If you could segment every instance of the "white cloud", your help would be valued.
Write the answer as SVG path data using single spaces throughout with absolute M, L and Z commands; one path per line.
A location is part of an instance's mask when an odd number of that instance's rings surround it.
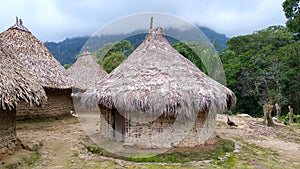
M 67 37 L 90 35 L 100 28 L 112 21 L 128 15 L 144 12 L 162 12 L 177 16 L 190 22 L 210 27 L 220 33 L 224 33 L 228 36 L 234 36 L 244 34 L 248 34 L 271 25 L 279 24 L 284 25 L 285 19 L 281 5 L 284 0 L 192 0 L 187 1 L 177 0 L 161 0 L 157 1 L 151 0 L 131 0 L 127 1 L 119 0 L 113 0 L 109 1 L 105 0 L 32 0 L 5 0 L 1 2 L 0 11 L 0 30 L 3 31 L 14 24 L 14 17 L 18 16 L 24 19 L 24 23 L 33 33 L 33 34 L 43 41 L 56 41 L 65 39 Z

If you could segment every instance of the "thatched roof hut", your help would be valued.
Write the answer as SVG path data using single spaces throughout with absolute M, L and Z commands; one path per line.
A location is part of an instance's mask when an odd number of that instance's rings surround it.
M 207 76 L 188 60 L 174 49 L 164 37 L 163 28 L 150 29 L 142 44 L 120 65 L 95 86 L 97 87 L 87 90 L 83 95 L 82 101 L 89 107 L 103 106 L 112 110 L 116 109 L 112 114 L 121 113 L 126 119 L 121 120 L 124 122 L 118 122 L 119 117 L 115 118 L 115 122 L 108 122 L 114 124 L 118 123 L 125 124 L 129 124 L 126 120 L 135 119 L 134 121 L 139 123 L 132 123 L 127 126 L 122 126 L 118 132 L 124 134 L 126 139 L 120 137 L 119 141 L 123 141 L 128 145 L 134 145 L 144 147 L 155 147 L 168 148 L 177 144 L 177 146 L 195 146 L 200 144 L 199 137 L 200 133 L 200 129 L 203 125 L 203 121 L 210 116 L 215 117 L 216 113 L 223 113 L 236 103 L 236 97 L 232 91 L 216 81 Z M 156 140 L 153 137 L 149 138 L 148 127 L 144 126 L 155 125 L 155 123 L 141 125 L 142 123 L 138 121 L 140 119 L 133 117 L 137 115 L 159 117 L 155 120 L 165 130 L 169 127 L 168 123 L 174 123 L 166 120 L 173 117 L 184 119 L 195 119 L 198 126 L 194 128 L 197 133 L 190 133 L 189 139 L 196 138 L 194 141 L 186 140 L 179 143 L 164 144 L 162 140 L 168 140 L 167 138 Z M 130 130 L 134 127 L 145 127 L 145 131 L 139 132 L 137 137 L 136 134 L 131 135 Z M 111 134 L 111 132 L 107 132 L 112 138 L 119 134 Z M 110 117 L 106 121 L 115 117 L 103 115 L 105 117 Z M 118 126 L 112 126 L 113 129 L 118 130 Z M 137 138 L 141 140 L 134 140 Z
M 104 78 L 107 74 L 100 66 L 96 61 L 94 56 L 87 50 L 85 49 L 78 57 L 76 62 L 70 67 L 67 69 L 67 73 L 70 78 L 73 79 L 74 84 L 73 87 L 80 90 L 85 90 L 91 87 L 94 87 L 96 83 Z
M 26 70 L 15 58 L 14 53 L 4 47 L 0 39 L 0 122 L 0 133 L 1 137 L 0 142 L 0 156 L 3 154 L 12 154 L 19 145 L 16 136 L 16 107 L 20 101 L 28 102 L 31 105 L 35 105 L 40 106 L 46 99 L 46 94 L 42 87 Z
M 0 34 L 0 39 L 2 39 L 5 46 L 9 49 L 15 52 L 19 59 L 21 64 L 26 68 L 27 68 L 29 73 L 34 77 L 41 83 L 43 87 L 49 88 L 53 88 L 62 89 L 71 88 L 71 80 L 67 77 L 66 72 L 63 67 L 53 56 L 41 41 L 36 38 L 23 24 L 22 20 L 17 19 L 16 23 L 11 27 L 5 31 Z
M 227 88 L 203 73 L 188 60 L 176 51 L 168 42 L 164 37 L 162 28 L 157 28 L 149 33 L 143 43 L 120 65 L 93 89 L 88 90 L 84 95 L 84 101 L 87 106 L 103 105 L 110 108 L 116 107 L 129 112 L 142 110 L 146 113 L 154 113 L 160 112 L 160 114 L 192 117 L 192 112 L 200 112 L 208 110 L 212 102 L 217 102 L 223 113 L 236 103 L 236 98 L 233 92 Z M 184 110 L 192 110 L 190 113 Z
M 72 101 L 70 97 L 72 81 L 68 78 L 66 72 L 63 67 L 52 55 L 42 42 L 35 37 L 23 24 L 22 20 L 17 18 L 16 23 L 11 27 L 5 31 L 0 34 L 0 40 L 2 40 L 4 47 L 12 51 L 14 51 L 16 58 L 25 69 L 42 85 L 45 90 L 48 97 L 48 101 L 40 108 L 32 108 L 27 105 L 22 105 L 18 106 L 17 115 L 28 116 L 35 115 L 56 116 L 59 114 L 69 114 L 70 109 L 72 109 Z M 55 107 L 52 107 L 53 104 L 56 104 Z M 53 97 L 57 97 L 54 100 Z

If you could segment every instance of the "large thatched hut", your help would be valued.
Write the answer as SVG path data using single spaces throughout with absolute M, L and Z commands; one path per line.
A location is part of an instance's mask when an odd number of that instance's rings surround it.
M 96 83 L 104 78 L 107 74 L 100 66 L 96 61 L 95 56 L 94 56 L 89 52 L 87 48 L 85 48 L 83 52 L 79 55 L 76 62 L 67 69 L 67 75 L 72 79 L 73 83 L 73 87 L 72 94 L 74 106 L 76 113 L 83 112 L 91 112 L 91 111 L 85 108 L 82 105 L 80 101 L 81 96 L 84 91 L 92 87 L 95 87 Z
M 206 138 L 202 136 L 207 134 L 205 130 L 209 129 L 209 123 L 215 119 L 217 113 L 222 113 L 228 109 L 236 103 L 236 98 L 233 92 L 227 88 L 203 73 L 193 64 L 173 48 L 164 37 L 163 29 L 159 27 L 155 29 L 150 29 L 143 43 L 120 65 L 102 80 L 98 83 L 96 87 L 88 90 L 83 94 L 82 101 L 85 105 L 90 107 L 99 106 L 103 121 L 100 122 L 100 133 L 107 138 L 121 142 L 127 146 L 135 146 L 143 148 L 161 148 L 184 147 L 192 147 L 204 144 L 207 139 L 212 140 L 213 134 L 208 134 Z
M 14 54 L 3 46 L 0 39 L 0 123 L 0 156 L 7 154 L 13 154 L 20 144 L 16 136 L 16 107 L 20 101 L 23 101 L 33 105 L 33 104 L 38 106 L 46 100 L 46 94 L 42 87 L 26 70 L 15 58 Z
M 73 108 L 72 100 L 70 96 L 71 94 L 71 80 L 67 77 L 66 72 L 63 67 L 52 55 L 40 40 L 39 40 L 23 25 L 22 20 L 17 18 L 16 23 L 11 27 L 5 31 L 0 34 L 0 38 L 3 42 L 3 45 L 7 48 L 15 52 L 17 58 L 20 62 L 35 79 L 42 85 L 46 92 L 48 98 L 47 102 L 40 107 L 31 107 L 26 104 L 20 104 L 17 108 L 17 118 L 36 117 L 53 117 L 62 116 L 70 113 Z

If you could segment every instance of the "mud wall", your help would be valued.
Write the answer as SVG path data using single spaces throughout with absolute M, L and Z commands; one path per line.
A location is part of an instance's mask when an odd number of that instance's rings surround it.
M 54 117 L 59 117 L 69 115 L 71 110 L 75 111 L 74 110 L 73 104 L 72 100 L 71 95 L 72 90 L 70 89 L 45 89 L 48 98 L 46 102 L 42 105 L 38 107 L 39 106 L 32 105 L 34 106 L 30 106 L 28 103 L 22 102 L 21 101 L 17 107 L 17 119 L 20 120 L 29 118 L 29 119 L 33 118 Z
M 8 155 L 14 154 L 17 149 L 19 148 L 21 143 L 20 142 L 16 137 L 16 110 L 14 109 L 10 111 L 8 110 L 4 110 L 0 108 L 0 137 L 0 156 L 4 155 Z

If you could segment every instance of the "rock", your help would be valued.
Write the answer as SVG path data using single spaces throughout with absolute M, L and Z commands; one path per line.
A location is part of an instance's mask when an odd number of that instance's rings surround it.
M 24 145 L 26 144 L 21 144 L 21 147 L 24 149 L 31 151 L 35 151 L 40 150 L 38 149 L 42 146 L 39 144 L 35 143 L 31 145 L 30 144 Z

